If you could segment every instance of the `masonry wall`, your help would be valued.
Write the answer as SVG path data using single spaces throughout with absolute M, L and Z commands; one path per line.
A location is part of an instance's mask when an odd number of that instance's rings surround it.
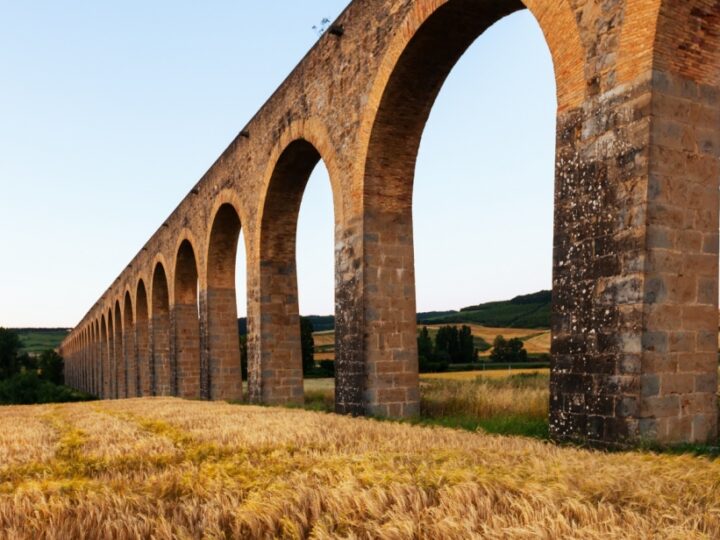
M 674 442 L 708 440 L 716 436 L 718 159 L 718 7 L 711 1 L 665 2 L 658 0 L 536 0 L 489 3 L 478 0 L 357 0 L 350 5 L 139 252 L 62 345 L 71 384 L 86 389 L 88 366 L 100 366 L 102 397 L 167 394 L 218 399 L 239 397 L 241 385 L 235 329 L 234 285 L 216 279 L 221 263 L 235 259 L 233 242 L 212 241 L 224 226 L 243 229 L 247 254 L 250 400 L 270 403 L 302 401 L 294 246 L 295 226 L 306 175 L 321 158 L 329 171 L 333 190 L 336 232 L 336 410 L 343 413 L 409 417 L 418 413 L 419 395 L 415 333 L 414 268 L 411 198 L 415 157 L 427 116 L 445 77 L 468 45 L 499 18 L 527 6 L 539 21 L 553 56 L 558 90 L 550 427 L 553 437 L 619 445 L 645 439 Z M 179 285 L 178 264 L 199 286 L 200 306 Z M 138 318 L 138 298 L 147 311 Z M 101 332 L 86 332 L 95 324 Z

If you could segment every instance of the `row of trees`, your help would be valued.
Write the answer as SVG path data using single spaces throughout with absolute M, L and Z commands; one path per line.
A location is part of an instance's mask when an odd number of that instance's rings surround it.
M 459 328 L 455 326 L 443 326 L 436 332 L 434 343 L 426 326 L 421 329 L 418 335 L 418 354 L 421 367 L 428 364 L 470 363 L 476 360 L 479 352 L 476 348 L 470 327 L 464 325 Z
M 418 348 L 419 370 L 425 372 L 446 371 L 451 363 L 462 364 L 471 363 L 477 360 L 479 351 L 475 346 L 475 342 L 470 327 L 464 325 L 459 328 L 455 326 L 444 326 L 438 329 L 434 342 L 426 325 L 418 332 Z
M 524 343 L 518 338 L 512 338 L 507 340 L 501 335 L 496 337 L 493 343 L 493 348 L 490 354 L 490 360 L 494 362 L 511 363 L 524 362 L 528 360 L 528 356 L 527 351 L 524 347 Z
M 0 404 L 27 404 L 74 401 L 88 399 L 88 396 L 64 386 L 64 359 L 53 350 L 47 350 L 36 356 L 30 355 L 22 351 L 22 342 L 16 333 L 8 329 L 0 328 Z
M 22 351 L 22 343 L 18 335 L 10 330 L 0 328 L 0 380 L 6 380 L 24 372 L 34 371 L 43 379 L 58 385 L 64 384 L 64 374 L 63 359 L 53 350 L 46 350 L 38 356 L 32 356 Z
M 473 336 L 471 328 L 466 325 L 460 327 L 447 325 L 439 328 L 433 339 L 426 325 L 418 332 L 417 341 L 420 372 L 446 371 L 450 364 L 468 364 L 478 361 L 479 352 L 487 351 L 491 346 L 481 338 Z M 330 361 L 321 361 L 319 367 L 314 358 L 315 346 L 313 334 L 314 330 L 312 320 L 301 316 L 300 325 L 300 334 L 303 372 L 304 376 L 334 376 L 334 363 Z M 507 340 L 502 336 L 497 336 L 493 342 L 490 357 L 491 362 L 506 363 L 524 362 L 529 359 L 522 340 L 515 338 Z M 247 380 L 247 335 L 240 335 L 242 375 L 244 380 Z
M 477 361 L 479 353 L 488 350 L 491 346 L 481 338 L 473 336 L 470 326 L 463 325 L 459 328 L 455 326 L 446 326 L 440 327 L 435 335 L 434 342 L 426 325 L 418 333 L 417 340 L 420 371 L 422 372 L 447 370 L 450 364 L 469 364 Z M 509 363 L 524 362 L 529 359 L 522 340 L 516 338 L 506 339 L 502 336 L 497 336 L 492 344 L 492 350 L 490 354 L 490 362 Z

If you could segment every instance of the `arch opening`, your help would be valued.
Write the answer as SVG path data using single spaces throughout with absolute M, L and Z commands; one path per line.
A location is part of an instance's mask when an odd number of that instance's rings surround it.
M 88 355 L 88 393 L 94 394 L 94 338 L 93 325 L 94 324 L 90 323 L 87 328 L 86 333 Z
M 335 348 L 335 331 L 339 335 L 343 333 L 342 327 L 337 328 L 335 324 L 335 236 L 336 231 L 333 193 L 329 173 L 323 160 L 320 160 L 310 175 L 303 194 L 299 212 L 296 238 L 298 297 L 300 320 L 302 368 L 304 377 L 321 375 L 328 378 L 334 378 L 336 366 L 343 365 L 335 359 L 339 353 Z
M 107 317 L 106 321 L 107 327 L 107 339 L 108 341 L 106 359 L 106 374 L 107 396 L 108 399 L 114 399 L 117 397 L 116 388 L 117 383 L 115 357 L 115 348 L 116 344 L 113 317 L 113 309 L 111 306 L 107 312 Z
M 122 312 L 120 300 L 116 300 L 114 311 L 114 357 L 113 355 L 114 366 L 115 390 L 114 397 L 118 399 L 127 398 L 127 373 L 124 350 L 123 327 Z
M 123 314 L 123 342 L 124 364 L 126 372 L 126 393 L 127 397 L 137 397 L 137 393 L 138 383 L 137 379 L 138 375 L 137 355 L 135 329 L 135 323 L 131 296 L 129 291 L 126 291 L 124 299 Z
M 104 313 L 100 317 L 100 356 L 99 360 L 100 370 L 100 396 L 105 399 L 110 398 L 108 380 L 108 364 L 109 336 L 106 317 Z
M 92 321 L 90 324 L 90 339 L 91 361 L 91 379 L 90 386 L 92 395 L 98 396 L 97 387 L 97 356 L 98 358 L 97 350 L 98 346 L 97 327 L 96 321 Z
M 413 416 L 419 414 L 419 400 L 417 325 L 415 226 L 413 215 L 414 187 L 419 164 L 418 157 L 430 114 L 448 77 L 474 42 L 499 21 L 526 8 L 522 1 L 489 4 L 463 0 L 451 0 L 438 7 L 420 26 L 400 54 L 383 91 L 370 135 L 364 178 L 364 243 L 365 275 L 364 291 L 366 326 L 365 351 L 365 386 L 362 390 L 363 412 L 385 416 Z M 460 258 L 446 251 L 449 264 L 438 265 L 439 276 L 447 283 L 447 268 Z M 446 174 L 453 169 L 452 157 L 442 156 L 448 160 L 435 168 L 434 175 Z M 443 249 L 454 244 L 440 239 L 432 249 L 433 257 L 442 256 Z M 553 179 L 555 153 L 553 147 L 547 157 L 551 164 L 548 178 Z M 552 246 L 547 242 L 547 276 L 550 277 Z M 477 300 L 467 298 L 466 303 L 454 306 L 444 305 L 445 310 L 477 304 Z M 466 148 L 478 167 L 481 152 Z M 464 194 L 455 198 L 456 205 L 468 196 L 470 190 L 462 188 Z M 557 96 L 553 92 L 552 109 L 553 120 L 557 107 Z M 428 203 L 438 205 L 443 198 L 442 192 Z M 450 130 L 465 122 L 462 118 L 453 120 Z M 555 140 L 554 121 L 548 138 Z M 459 215 L 451 201 L 452 219 Z M 440 309 L 438 305 L 427 305 L 426 310 Z M 456 114 L 467 117 L 467 113 L 454 110 Z M 476 218 L 464 227 L 478 224 Z M 459 147 L 466 145 L 465 140 L 456 142 Z M 430 223 L 422 223 L 420 229 L 429 227 Z M 497 223 L 488 225 L 497 231 Z
M 236 278 L 242 243 L 241 222 L 238 213 L 230 203 L 224 203 L 218 210 L 212 223 L 208 245 L 207 272 L 207 288 L 201 301 L 205 303 L 207 311 L 207 334 L 203 380 L 206 397 L 212 400 L 239 400 L 243 399 L 242 378 L 241 338 L 238 325 L 238 314 L 241 303 L 246 301 L 236 290 Z
M 140 279 L 137 286 L 136 293 L 136 336 L 137 358 L 137 371 L 138 377 L 137 384 L 138 396 L 152 396 L 152 384 L 151 363 L 149 355 L 149 331 L 148 304 L 147 293 L 144 281 Z
M 170 325 L 168 284 L 165 269 L 161 263 L 157 263 L 154 269 L 152 283 L 151 301 L 152 317 L 151 323 L 152 327 L 152 354 L 151 359 L 152 395 L 159 396 L 167 396 L 172 395 L 171 368 L 170 363 Z
M 184 398 L 201 398 L 201 387 L 200 326 L 198 307 L 198 272 L 195 252 L 192 245 L 187 239 L 180 244 L 176 258 L 174 290 L 174 301 L 171 311 L 171 333 L 173 341 L 174 352 L 171 356 L 174 360 L 173 370 L 175 394 Z
M 296 254 L 298 217 L 305 189 L 311 174 L 322 158 L 315 146 L 306 140 L 298 139 L 289 144 L 281 154 L 272 172 L 263 207 L 260 244 L 259 323 L 259 355 L 251 354 L 248 374 L 250 399 L 267 403 L 300 403 L 304 401 L 301 335 L 299 309 Z M 249 344 L 250 350 L 254 344 Z

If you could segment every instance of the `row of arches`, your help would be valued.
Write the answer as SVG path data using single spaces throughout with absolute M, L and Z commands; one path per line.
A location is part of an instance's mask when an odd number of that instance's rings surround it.
M 451 69 L 473 41 L 495 22 L 525 7 L 522 2 L 490 7 L 466 0 L 453 0 L 407 8 L 408 30 L 390 39 L 376 76 L 367 80 L 368 103 L 347 118 L 357 118 L 351 130 L 338 124 L 338 114 L 312 109 L 323 101 L 311 102 L 302 114 L 288 114 L 270 142 L 261 138 L 257 149 L 248 151 L 263 165 L 227 190 L 218 190 L 217 185 L 229 186 L 227 179 L 210 175 L 197 186 L 155 240 L 147 257 L 143 255 L 101 302 L 79 329 L 84 336 L 86 326 L 105 326 L 105 337 L 91 331 L 93 345 L 84 340 L 82 356 L 103 365 L 102 396 L 167 395 L 213 399 L 240 399 L 242 395 L 234 280 L 237 245 L 241 223 L 248 231 L 248 394 L 252 401 L 271 403 L 303 401 L 303 390 L 296 260 L 296 233 L 299 209 L 309 176 L 320 160 L 327 166 L 332 187 L 335 227 L 335 334 L 336 410 L 347 413 L 407 416 L 417 413 L 419 404 L 412 204 L 414 170 L 422 133 L 435 99 Z M 583 77 L 581 68 L 557 84 L 561 107 L 576 105 L 580 97 L 571 91 Z M 550 43 L 554 58 L 569 46 L 575 59 L 579 59 L 577 34 L 569 33 L 566 42 Z M 570 20 L 566 8 L 535 13 L 543 27 L 543 19 Z M 230 147 L 239 154 L 227 160 L 242 162 L 240 144 L 254 146 L 256 127 L 251 127 L 249 136 Z M 96 341 L 103 341 L 104 355 L 98 356 Z M 448 40 L 446 27 L 458 28 Z M 192 220 L 192 214 L 208 218 Z M 212 210 L 196 208 L 207 204 Z
M 173 256 L 156 255 L 151 273 L 139 276 L 135 285 L 129 285 L 89 323 L 84 325 L 62 349 L 68 359 L 68 383 L 82 390 L 108 399 L 151 396 L 175 396 L 192 399 L 239 400 L 244 399 L 242 376 L 236 281 L 238 255 L 243 239 L 240 212 L 233 202 L 227 201 L 218 205 L 207 226 L 207 235 L 200 248 L 191 231 L 184 231 Z M 260 231 L 260 254 L 255 262 L 261 271 L 248 270 L 248 277 L 257 276 L 254 297 L 247 300 L 254 305 L 248 310 L 249 372 L 249 398 L 255 402 L 278 403 L 298 403 L 303 401 L 303 382 L 296 256 L 296 233 L 303 194 L 312 172 L 323 161 L 319 150 L 307 139 L 292 140 L 279 155 L 264 205 L 264 225 Z M 201 248 L 206 255 L 197 256 Z
M 121 398 L 145 396 L 177 396 L 186 398 L 241 399 L 240 356 L 235 290 L 235 257 L 240 229 L 240 220 L 232 205 L 227 204 L 220 207 L 212 228 L 209 257 L 213 271 L 208 273 L 208 286 L 200 296 L 198 264 L 193 243 L 187 238 L 180 243 L 172 269 L 162 259 L 156 262 L 149 278 L 141 277 L 134 288 L 130 289 L 103 310 L 100 316 L 82 329 L 67 345 L 69 385 L 104 398 Z M 201 322 L 206 331 L 201 335 Z
M 552 54 L 557 86 L 557 117 L 553 262 L 552 365 L 550 389 L 550 430 L 556 438 L 604 441 L 649 440 L 706 441 L 717 432 L 717 145 L 688 119 L 685 100 L 714 117 L 718 110 L 716 36 L 698 21 L 716 18 L 718 8 L 662 7 L 671 3 L 619 2 L 603 10 L 584 9 L 564 0 L 549 3 L 531 0 L 491 3 L 468 0 L 395 0 L 376 4 L 379 14 L 354 1 L 339 22 L 346 30 L 325 36 L 191 193 L 66 343 L 74 383 L 99 389 L 105 397 L 152 394 L 236 400 L 242 393 L 232 267 L 241 223 L 248 243 L 248 394 L 252 401 L 273 403 L 303 400 L 295 250 L 298 209 L 308 176 L 321 157 L 330 172 L 335 214 L 335 271 L 336 411 L 402 417 L 419 412 L 412 195 L 417 154 L 428 114 L 450 70 L 473 41 L 499 19 L 527 7 L 537 18 Z M 688 43 L 705 43 L 708 54 L 678 56 L 664 24 L 667 13 L 681 15 Z M 362 54 L 363 35 L 371 32 L 377 42 L 372 54 Z M 338 67 L 328 75 L 317 66 Z M 672 182 L 683 173 L 688 182 Z

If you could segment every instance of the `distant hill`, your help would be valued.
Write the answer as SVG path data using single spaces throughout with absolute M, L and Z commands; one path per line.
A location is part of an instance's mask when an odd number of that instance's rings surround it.
M 419 324 L 449 324 L 470 323 L 490 327 L 505 328 L 544 329 L 550 327 L 551 291 L 540 291 L 532 294 L 518 296 L 510 300 L 490 302 L 462 308 L 458 311 L 443 311 L 418 313 L 417 320 Z M 23 344 L 24 351 L 30 353 L 39 353 L 47 349 L 56 349 L 70 330 L 63 328 L 17 328 L 12 330 L 17 332 Z M 311 318 L 315 332 L 334 330 L 334 315 L 321 316 L 312 314 Z M 239 318 L 238 327 L 241 334 L 247 334 L 247 318 Z
M 11 330 L 17 333 L 23 345 L 23 351 L 32 354 L 38 354 L 48 349 L 53 349 L 57 348 L 68 334 L 69 329 L 63 328 L 15 328 Z
M 424 324 L 459 323 L 472 323 L 492 327 L 519 328 L 550 328 L 551 300 L 551 291 L 541 291 L 533 294 L 519 296 L 507 301 L 497 301 L 466 307 L 457 312 L 433 313 L 418 313 L 418 322 Z
M 462 308 L 458 311 L 442 311 L 418 313 L 416 321 L 420 324 L 447 324 L 470 323 L 490 327 L 504 328 L 545 329 L 550 327 L 551 299 L 551 291 L 545 290 L 530 294 L 518 296 L 510 300 L 490 302 Z M 315 331 L 334 330 L 334 317 L 330 315 L 324 316 L 313 315 L 308 317 L 312 320 Z M 240 318 L 238 324 L 241 334 L 245 334 L 247 326 L 246 319 Z

